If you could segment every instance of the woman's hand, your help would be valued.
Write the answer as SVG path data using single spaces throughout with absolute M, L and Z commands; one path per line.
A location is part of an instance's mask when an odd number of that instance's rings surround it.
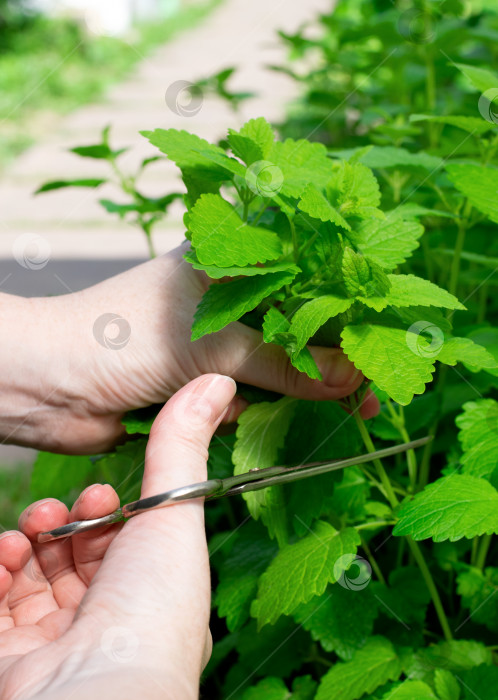
M 195 309 L 209 282 L 205 274 L 195 270 L 182 259 L 186 245 L 81 292 L 54 298 L 21 300 L 4 294 L 0 300 L 0 328 L 3 340 L 0 348 L 0 409 L 0 437 L 7 441 L 65 453 L 95 453 L 110 449 L 125 433 L 120 419 L 127 410 L 165 401 L 190 380 L 206 372 L 219 372 L 241 382 L 310 400 L 335 400 L 349 395 L 361 385 L 364 378 L 339 349 L 315 347 L 312 352 L 323 374 L 323 382 L 312 380 L 292 367 L 283 348 L 263 343 L 261 333 L 238 322 L 192 343 L 190 336 Z M 378 410 L 378 401 L 370 392 L 362 409 L 363 417 L 375 415 Z M 247 404 L 237 397 L 225 420 L 234 420 Z
M 33 504 L 20 517 L 20 532 L 7 532 L 0 536 L 0 697 L 4 700 L 41 700 L 142 697 L 180 700 L 197 697 L 200 673 L 210 655 L 211 642 L 208 627 L 210 608 L 210 581 L 202 501 L 198 499 L 136 516 L 124 525 L 117 525 L 41 545 L 34 543 L 36 533 L 59 526 L 75 519 L 97 517 L 114 511 L 120 503 L 111 486 L 94 485 L 83 492 L 70 513 L 62 503 L 51 498 Z M 147 450 L 142 496 L 150 496 L 172 488 L 206 479 L 207 448 L 213 433 L 235 393 L 235 384 L 230 378 L 210 374 L 193 380 L 170 400 L 154 422 Z

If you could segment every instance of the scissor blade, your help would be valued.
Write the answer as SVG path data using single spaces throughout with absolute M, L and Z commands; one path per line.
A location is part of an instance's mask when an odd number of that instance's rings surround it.
M 266 468 L 223 479 L 224 490 L 220 494 L 215 494 L 210 498 L 217 498 L 225 495 L 229 496 L 262 489 L 271 486 L 290 482 L 338 470 L 390 456 L 423 446 L 432 440 L 432 435 L 398 445 L 354 457 L 338 460 L 308 463 L 292 467 L 279 466 Z

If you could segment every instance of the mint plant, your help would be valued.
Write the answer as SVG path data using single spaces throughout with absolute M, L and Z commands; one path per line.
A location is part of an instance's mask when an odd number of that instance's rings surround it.
M 282 346 L 296 370 L 321 380 L 311 346 L 340 347 L 366 378 L 360 390 L 340 403 L 303 401 L 243 386 L 239 389 L 250 402 L 234 433 L 214 437 L 207 467 L 212 478 L 257 468 L 345 457 L 430 434 L 435 439 L 423 450 L 230 499 L 205 504 L 213 580 L 213 655 L 203 677 L 204 696 L 246 700 L 401 700 L 495 700 L 497 681 L 496 534 L 498 530 L 498 329 L 495 325 L 498 209 L 497 122 L 494 107 L 498 76 L 490 67 L 496 57 L 496 10 L 490 2 L 477 9 L 458 2 L 374 2 L 345 0 L 318 21 L 323 35 L 309 39 L 306 29 L 285 38 L 294 57 L 319 58 L 300 75 L 292 63 L 284 68 L 302 84 L 301 107 L 294 105 L 278 136 L 264 118 L 252 119 L 216 146 L 186 131 L 156 129 L 144 136 L 179 168 L 185 189 L 186 262 L 211 280 L 192 322 L 193 343 L 237 320 L 261 331 L 261 341 Z M 71 488 L 101 480 L 117 484 L 125 501 L 136 496 L 153 411 L 135 411 L 124 420 L 131 439 L 110 455 L 87 458 L 39 456 L 31 485 L 35 498 L 53 495 L 70 500 Z M 377 394 L 382 406 L 379 416 L 365 422 L 358 411 L 368 386 Z

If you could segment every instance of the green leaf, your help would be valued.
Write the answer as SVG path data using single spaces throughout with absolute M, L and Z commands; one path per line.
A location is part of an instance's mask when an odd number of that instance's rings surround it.
M 439 361 L 445 364 L 455 366 L 458 362 L 462 362 L 467 366 L 471 367 L 476 371 L 484 369 L 494 369 L 498 368 L 498 364 L 494 358 L 483 346 L 473 342 L 470 338 L 451 337 L 446 339 L 437 357 Z
M 301 371 L 306 373 L 312 379 L 322 379 L 321 373 L 314 359 L 309 350 L 305 347 L 299 347 L 296 336 L 291 332 L 290 323 L 284 315 L 274 307 L 271 307 L 264 317 L 263 326 L 263 337 L 266 342 L 272 342 L 281 345 L 286 351 L 294 367 Z
M 149 435 L 153 424 L 162 406 L 155 405 L 148 407 L 134 410 L 127 412 L 121 421 L 125 427 L 127 433 L 131 435 L 138 434 Z
M 418 240 L 424 232 L 424 227 L 416 221 L 404 221 L 393 214 L 389 214 L 385 220 L 381 221 L 373 219 L 362 222 L 354 230 L 347 234 L 349 238 L 360 251 L 368 258 L 385 269 L 389 270 L 404 262 L 419 245 Z
M 262 680 L 255 686 L 246 690 L 241 700 L 291 700 L 292 696 L 283 681 L 278 678 L 273 678 L 269 677 Z
M 453 672 L 459 672 L 481 666 L 483 664 L 492 664 L 492 653 L 485 645 L 479 642 L 471 640 L 453 640 L 448 642 L 441 642 L 418 650 L 417 654 L 425 663 L 426 667 L 433 668 L 442 667 Z
M 300 271 L 300 268 L 290 262 L 274 263 L 270 265 L 260 266 L 246 266 L 242 267 L 236 266 L 226 267 L 222 267 L 200 263 L 194 251 L 190 250 L 183 256 L 185 260 L 191 264 L 194 269 L 204 271 L 211 279 L 220 279 L 226 277 L 230 277 L 264 275 L 280 272 L 291 272 L 297 275 Z
M 57 498 L 65 502 L 67 506 L 72 506 L 72 502 L 89 483 L 89 479 L 94 477 L 95 466 L 88 456 L 71 456 L 39 452 L 33 467 L 30 485 L 32 499 L 37 500 L 49 497 Z
M 453 474 L 437 480 L 415 496 L 407 499 L 401 504 L 398 514 L 398 521 L 393 531 L 395 536 L 408 535 L 417 540 L 432 538 L 436 543 L 446 540 L 455 541 L 464 537 L 468 539 L 480 535 L 498 532 L 498 493 L 492 485 L 483 479 L 467 475 Z
M 212 284 L 203 297 L 197 308 L 192 329 L 192 340 L 197 340 L 206 334 L 218 331 L 230 323 L 239 319 L 246 313 L 257 307 L 261 301 L 292 281 L 295 275 L 293 272 L 282 272 L 269 275 L 260 275 L 227 282 Z
M 464 403 L 463 412 L 457 417 L 455 422 L 460 431 L 458 436 L 463 452 L 460 462 L 464 473 L 478 477 L 489 478 L 498 465 L 498 402 L 492 399 L 480 399 L 480 400 Z
M 240 131 L 240 135 L 249 139 L 258 145 L 261 150 L 263 159 L 268 157 L 272 148 L 275 138 L 273 130 L 268 122 L 262 117 L 251 119 L 243 125 Z
M 288 139 L 283 142 L 275 142 L 268 155 L 268 161 L 279 168 L 283 177 L 283 183 L 280 191 L 282 195 L 297 198 L 302 194 L 307 184 L 313 183 L 320 188 L 324 187 L 332 175 L 332 164 L 327 155 L 326 149 L 321 143 L 311 143 L 306 140 L 298 140 Z
M 342 274 L 344 279 L 344 283 L 349 294 L 354 295 L 365 293 L 365 287 L 370 279 L 370 269 L 367 261 L 363 255 L 355 252 L 351 247 L 346 247 L 343 254 L 342 265 Z
M 477 210 L 486 215 L 493 222 L 498 223 L 498 169 L 478 165 L 468 164 L 450 164 L 446 165 L 446 171 L 450 180 L 454 185 L 458 191 L 468 198 L 470 202 Z
M 393 687 L 394 688 L 382 696 L 382 700 L 438 700 L 429 685 L 419 680 L 405 680 L 405 681 Z
M 341 346 L 348 357 L 366 377 L 373 380 L 379 388 L 385 391 L 397 402 L 403 405 L 409 404 L 415 394 L 422 394 L 425 389 L 425 384 L 431 381 L 435 358 L 430 351 L 425 357 L 423 352 L 417 352 L 416 342 L 420 341 L 420 336 L 405 329 L 365 323 L 361 325 L 350 325 L 343 328 Z
M 321 220 L 323 222 L 329 221 L 346 230 L 351 230 L 351 227 L 338 211 L 332 205 L 323 193 L 318 190 L 314 184 L 311 183 L 306 186 L 298 203 L 298 207 L 313 218 Z
M 344 663 L 337 663 L 322 677 L 315 700 L 356 700 L 360 698 L 366 693 L 372 693 L 376 688 L 390 680 L 396 680 L 401 675 L 401 663 L 391 642 L 385 638 L 379 636 L 375 636 L 370 638 L 366 645 L 355 653 L 351 661 Z
M 252 522 L 247 524 L 242 528 L 235 544 L 219 571 L 219 581 L 214 600 L 218 608 L 218 613 L 221 617 L 225 617 L 228 630 L 232 632 L 240 628 L 247 620 L 249 616 L 250 604 L 256 593 L 259 578 L 275 554 L 277 549 L 276 545 L 266 537 L 264 529 Z
M 263 159 L 263 153 L 261 148 L 258 143 L 247 137 L 242 135 L 234 130 L 229 129 L 228 142 L 235 156 L 239 158 L 248 165 Z
M 355 554 L 360 541 L 359 535 L 352 529 L 338 531 L 328 523 L 319 520 L 314 526 L 310 534 L 295 543 L 283 547 L 260 579 L 258 595 L 251 609 L 251 614 L 257 618 L 260 627 L 266 624 L 274 624 L 281 615 L 291 614 L 301 603 L 305 603 L 315 596 L 323 594 L 328 583 L 335 582 L 348 567 Z
M 498 75 L 487 69 L 482 68 L 466 64 L 459 63 L 455 63 L 455 65 L 461 72 L 473 85 L 476 89 L 482 92 L 492 89 L 496 89 L 498 85 Z
M 97 178 L 92 178 L 88 179 L 60 180 L 45 183 L 34 192 L 37 194 L 59 189 L 71 187 L 82 187 L 95 188 L 107 182 L 107 179 Z
M 496 689 L 498 686 L 498 667 L 489 665 L 481 665 L 473 668 L 461 674 L 461 681 L 464 686 L 464 696 L 463 700 L 491 700 L 496 700 Z
M 399 623 L 411 628 L 415 626 L 422 627 L 425 621 L 427 608 L 431 599 L 418 568 L 410 566 L 395 569 L 389 573 L 388 586 L 375 581 L 371 583 L 370 588 L 377 602 L 380 612 Z
M 381 199 L 378 182 L 370 169 L 360 163 L 351 163 L 344 161 L 335 166 L 333 175 L 327 186 L 327 196 L 333 202 L 337 202 L 339 211 L 344 217 L 355 216 L 365 219 L 376 218 L 384 219 L 384 213 L 378 209 Z
M 443 116 L 416 114 L 410 116 L 410 122 L 430 121 L 429 122 L 453 126 L 472 134 L 477 134 L 479 135 L 495 128 L 494 124 L 486 121 L 483 119 L 478 117 L 460 116 Z
M 457 577 L 457 592 L 462 598 L 462 605 L 469 610 L 470 616 L 473 622 L 484 625 L 492 632 L 498 632 L 498 611 L 497 600 L 494 596 L 498 593 L 498 568 L 494 567 L 487 567 L 483 572 L 476 568 L 470 568 L 459 573 Z
M 434 678 L 435 688 L 440 700 L 460 700 L 460 687 L 458 682 L 454 675 L 449 671 L 445 669 L 436 669 L 435 671 Z
M 108 160 L 112 157 L 116 158 L 121 154 L 127 150 L 127 149 L 112 150 L 108 145 L 104 144 L 76 147 L 68 149 L 73 153 L 82 157 L 88 157 L 94 159 L 104 159 Z
M 387 300 L 389 304 L 397 307 L 412 306 L 433 306 L 454 309 L 465 310 L 465 308 L 458 300 L 455 296 L 427 280 L 413 275 L 393 274 L 388 275 L 391 285 L 387 295 Z
M 251 405 L 240 415 L 236 434 L 237 439 L 233 453 L 234 474 L 241 474 L 253 469 L 263 468 L 276 465 L 279 450 L 283 447 L 285 437 L 297 403 L 296 399 L 285 397 L 275 402 L 263 402 Z M 249 492 L 243 495 L 253 519 L 262 518 L 272 537 L 277 536 L 281 540 L 281 529 L 284 525 L 285 513 L 280 511 L 280 500 L 274 497 L 280 493 L 274 486 L 260 491 Z
M 290 325 L 290 332 L 296 336 L 298 350 L 302 349 L 314 335 L 317 331 L 327 320 L 344 312 L 351 306 L 354 300 L 333 295 L 326 295 L 304 303 L 296 312 L 292 318 Z
M 370 168 L 386 169 L 396 167 L 420 167 L 432 171 L 436 170 L 442 166 L 443 160 L 437 156 L 433 156 L 421 151 L 417 153 L 411 153 L 405 148 L 390 146 L 374 146 L 370 150 L 359 158 L 359 162 Z M 361 149 L 351 149 L 337 150 L 330 153 L 333 157 L 348 159 Z
M 353 590 L 349 590 L 340 585 L 334 585 L 329 587 L 323 595 L 308 602 L 298 607 L 294 614 L 294 619 L 310 632 L 314 641 L 318 641 L 326 652 L 334 651 L 342 660 L 350 660 L 356 650 L 364 645 L 372 633 L 374 621 L 378 614 L 376 602 L 368 587 Z
M 190 213 L 188 221 L 197 258 L 203 264 L 222 267 L 239 266 L 244 266 L 276 259 L 282 252 L 281 243 L 276 233 L 244 223 L 231 204 L 218 195 L 208 193 L 200 196 Z

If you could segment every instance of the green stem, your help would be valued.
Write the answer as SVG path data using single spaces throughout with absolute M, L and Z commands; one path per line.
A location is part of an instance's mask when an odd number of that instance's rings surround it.
M 251 223 L 252 226 L 256 226 L 264 212 L 265 212 L 268 206 L 268 200 L 265 200 L 262 206 L 254 219 Z
M 483 323 L 486 318 L 487 307 L 488 293 L 488 284 L 483 284 L 478 293 L 478 301 L 479 305 L 477 319 L 477 323 Z
M 144 231 L 147 242 L 148 249 L 149 253 L 149 257 L 152 259 L 156 257 L 156 253 L 152 238 L 151 232 L 142 226 L 142 230 Z
M 478 569 L 483 570 L 485 564 L 486 558 L 492 539 L 492 534 L 482 536 L 480 539 L 480 542 L 475 564 Z
M 294 261 L 297 263 L 299 259 L 299 250 L 298 246 L 297 235 L 294 223 L 291 217 L 287 216 L 291 232 L 293 248 L 294 257 Z
M 440 597 L 429 569 L 426 563 L 423 555 L 417 543 L 407 536 L 406 540 L 414 558 L 418 565 L 432 599 L 445 638 L 448 642 L 452 639 L 452 635 L 449 625 Z M 398 501 L 394 493 L 388 476 L 380 460 L 376 458 L 373 462 L 377 470 L 380 479 L 388 495 L 388 499 L 393 509 L 398 505 Z M 369 453 L 375 452 L 375 448 L 364 422 L 360 415 L 358 410 L 354 410 L 355 419 L 366 448 Z
M 370 548 L 362 536 L 361 538 L 362 547 L 367 555 L 368 560 L 379 581 L 384 585 L 386 585 L 386 581 L 375 558 L 372 554 Z
M 461 256 L 465 242 L 466 228 L 466 223 L 462 218 L 458 225 L 458 232 L 451 267 L 449 285 L 449 290 L 451 294 L 455 295 L 457 289 L 460 270 Z
M 245 221 L 246 222 L 248 218 L 249 208 L 249 201 L 246 199 L 244 199 L 243 204 L 243 217 L 242 215 L 243 221 Z

